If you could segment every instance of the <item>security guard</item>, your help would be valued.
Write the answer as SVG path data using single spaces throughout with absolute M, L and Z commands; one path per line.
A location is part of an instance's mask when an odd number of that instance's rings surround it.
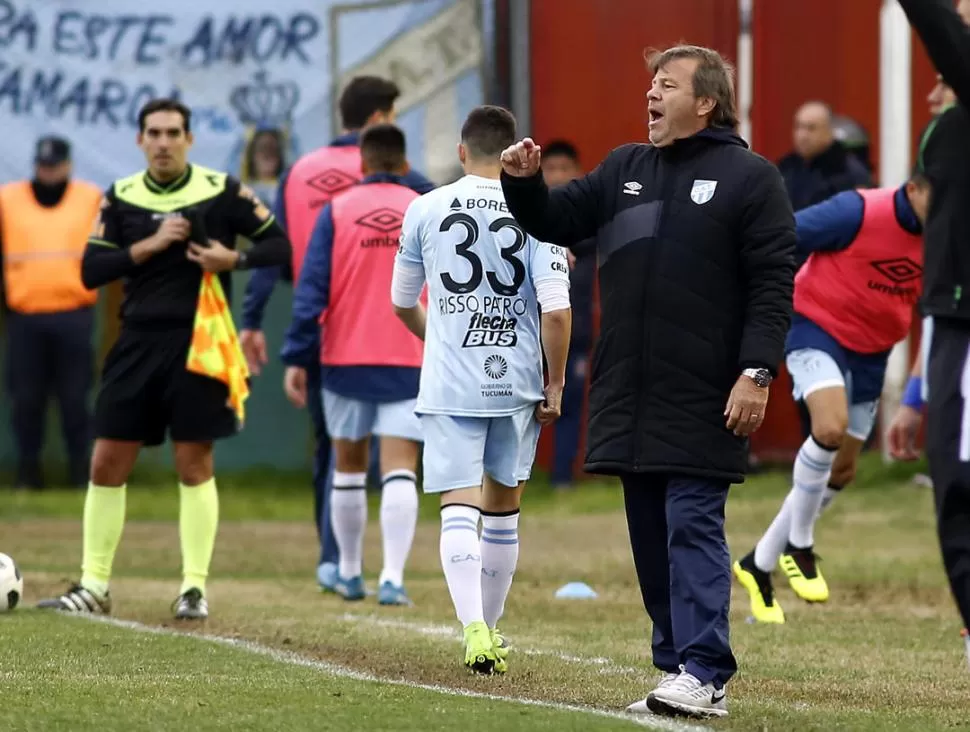
M 155 99 L 140 110 L 138 141 L 148 160 L 148 170 L 117 181 L 107 191 L 82 263 L 82 277 L 88 287 L 98 287 L 120 278 L 126 279 L 121 332 L 105 363 L 95 416 L 96 437 L 85 509 L 82 578 L 63 595 L 39 605 L 74 612 L 105 613 L 111 611 L 108 587 L 112 563 L 124 524 L 126 483 L 142 446 L 162 444 L 167 432 L 173 442 L 176 468 L 180 481 L 180 532 L 184 580 L 174 607 L 175 618 L 200 619 L 208 616 L 205 586 L 218 524 L 218 500 L 213 473 L 213 441 L 236 433 L 242 418 L 242 402 L 248 394 L 247 371 L 228 308 L 231 270 L 287 264 L 290 256 L 289 242 L 267 207 L 247 188 L 223 173 L 186 162 L 192 140 L 189 109 L 175 100 Z M 248 252 L 235 251 L 236 236 L 244 236 L 254 244 Z
M 10 183 L 0 188 L 0 252 L 3 266 L 2 291 L 8 317 L 7 370 L 14 433 L 18 449 L 16 483 L 17 487 L 42 488 L 44 483 L 40 462 L 48 400 L 53 392 L 59 403 L 68 459 L 68 483 L 79 486 L 86 484 L 90 429 L 90 416 L 87 401 L 93 375 L 92 330 L 97 293 L 86 288 L 81 281 L 81 261 L 89 231 L 97 214 L 101 193 L 93 184 L 71 179 L 70 144 L 64 139 L 48 136 L 37 141 L 34 179 Z

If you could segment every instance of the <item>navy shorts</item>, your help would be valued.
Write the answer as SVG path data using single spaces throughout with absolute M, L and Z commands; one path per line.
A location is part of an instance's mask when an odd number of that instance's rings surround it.
M 819 325 L 801 315 L 795 314 L 786 340 L 785 349 L 786 357 L 793 352 L 805 349 L 819 350 L 830 356 L 835 362 L 851 387 L 851 392 L 848 396 L 850 405 L 867 403 L 879 400 L 882 393 L 890 351 L 873 354 L 860 354 L 843 347 Z

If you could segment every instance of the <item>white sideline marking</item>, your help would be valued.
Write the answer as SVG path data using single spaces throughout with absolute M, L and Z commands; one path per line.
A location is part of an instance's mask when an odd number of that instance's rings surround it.
M 342 621 L 366 624 L 413 632 L 424 636 L 446 638 L 461 642 L 462 636 L 457 630 L 449 626 L 430 624 L 424 624 L 370 615 L 360 615 L 347 613 L 337 618 Z M 600 666 L 600 674 L 615 675 L 632 675 L 644 673 L 642 669 L 620 666 L 614 663 L 612 659 L 601 657 L 588 657 L 572 655 L 552 650 L 529 647 L 514 644 L 514 652 L 526 655 L 552 657 L 564 662 Z
M 517 704 L 623 720 L 649 728 L 674 732 L 710 732 L 710 729 L 657 717 L 632 715 L 590 707 L 566 704 L 534 699 L 509 697 L 410 681 L 406 679 L 383 677 L 351 669 L 324 661 L 313 659 L 246 640 L 207 634 L 194 633 L 147 625 L 138 622 L 85 613 L 63 613 L 68 616 L 144 633 L 176 637 L 185 637 L 238 649 L 282 663 L 316 670 L 334 676 L 353 680 L 399 686 L 454 696 Z

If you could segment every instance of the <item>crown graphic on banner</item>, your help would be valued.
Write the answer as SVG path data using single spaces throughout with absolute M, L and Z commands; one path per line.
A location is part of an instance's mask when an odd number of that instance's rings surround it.
M 268 75 L 266 71 L 258 71 L 253 76 L 253 83 L 241 85 L 235 88 L 230 95 L 230 103 L 237 113 L 241 122 L 246 125 L 278 127 L 288 125 L 301 97 L 299 87 L 295 82 L 287 81 L 270 83 L 267 79 Z

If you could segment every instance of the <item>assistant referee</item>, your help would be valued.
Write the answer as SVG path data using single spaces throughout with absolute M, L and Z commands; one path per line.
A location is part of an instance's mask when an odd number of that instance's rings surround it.
M 188 365 L 204 272 L 215 273 L 228 301 L 231 270 L 287 264 L 291 255 L 288 239 L 269 211 L 249 189 L 227 174 L 187 163 L 187 156 L 193 141 L 190 110 L 176 100 L 156 98 L 140 109 L 138 143 L 147 158 L 148 169 L 114 182 L 107 191 L 82 261 L 82 281 L 91 290 L 124 277 L 121 334 L 105 360 L 95 417 L 96 436 L 83 519 L 82 579 L 59 597 L 41 602 L 40 607 L 76 612 L 109 613 L 111 604 L 108 588 L 112 564 L 124 525 L 126 484 L 142 446 L 156 446 L 171 437 L 180 485 L 180 534 L 184 580 L 173 607 L 176 618 L 200 619 L 208 616 L 205 586 L 218 525 L 218 498 L 213 472 L 213 441 L 235 435 L 241 424 L 230 404 L 230 388 L 220 380 L 189 370 Z M 235 251 L 237 235 L 249 239 L 253 245 L 247 252 Z

